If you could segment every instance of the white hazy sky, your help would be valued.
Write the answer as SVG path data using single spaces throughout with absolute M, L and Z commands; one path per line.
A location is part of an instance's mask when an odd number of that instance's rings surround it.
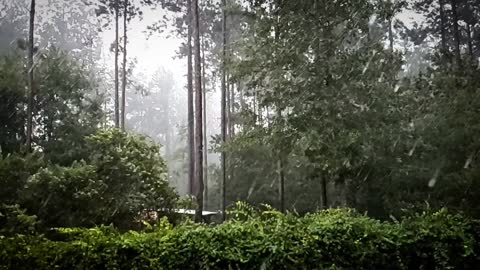
M 163 67 L 173 73 L 177 87 L 182 87 L 185 81 L 186 59 L 178 59 L 175 55 L 183 40 L 171 36 L 168 38 L 166 33 L 155 33 L 147 39 L 148 36 L 146 32 L 147 26 L 151 25 L 165 14 L 161 9 L 153 10 L 148 8 L 144 10 L 143 20 L 136 18 L 129 23 L 128 28 L 128 41 L 127 54 L 129 58 L 136 58 L 138 61 L 134 72 L 141 72 L 148 76 L 152 75 L 158 67 Z M 107 61 L 113 61 L 113 53 L 108 52 L 110 45 L 114 40 L 115 36 L 114 27 L 104 31 L 101 35 L 104 42 L 104 55 Z M 120 22 L 121 30 L 124 22 Z M 123 31 L 122 29 L 119 34 L 122 35 Z

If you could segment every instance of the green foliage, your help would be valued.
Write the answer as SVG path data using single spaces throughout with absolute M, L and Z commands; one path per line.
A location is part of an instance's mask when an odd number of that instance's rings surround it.
M 0 186 L 2 187 L 0 190 L 0 204 L 5 204 L 9 205 L 18 203 L 20 194 L 29 177 L 34 174 L 45 165 L 40 153 L 34 153 L 24 156 L 17 154 L 9 154 L 3 158 L 0 154 Z
M 69 165 L 74 161 L 87 157 L 83 138 L 93 133 L 98 127 L 103 114 L 101 107 L 102 97 L 95 93 L 95 82 L 87 69 L 69 55 L 57 49 L 52 49 L 37 56 L 35 66 L 34 86 L 36 90 L 33 112 L 34 129 L 33 140 L 37 149 L 44 153 L 46 159 L 56 164 Z M 2 155 L 19 151 L 25 138 L 26 106 L 26 84 L 23 55 L 18 54 L 13 54 L 0 57 L 0 127 L 0 146 Z
M 0 206 L 0 235 L 28 234 L 35 234 L 38 224 L 37 217 L 28 215 L 24 209 L 21 209 L 19 205 L 8 205 L 4 204 Z
M 88 230 L 78 229 L 63 229 L 59 231 L 62 240 L 50 240 L 42 236 L 18 236 L 0 238 L 0 269 L 79 269 L 474 269 L 478 259 L 474 251 L 478 246 L 473 234 L 474 224 L 461 216 L 449 214 L 445 211 L 426 213 L 406 219 L 399 223 L 384 223 L 359 214 L 349 209 L 331 209 L 300 218 L 291 214 L 284 215 L 272 210 L 259 212 L 244 206 L 235 211 L 245 213 L 243 220 L 234 219 L 215 227 L 190 223 L 185 223 L 175 227 L 164 220 L 150 233 L 129 232 L 121 234 L 109 226 Z
M 4 155 L 20 150 L 21 142 L 24 137 L 24 127 L 25 117 L 24 108 L 26 100 L 24 90 L 23 63 L 17 56 L 6 56 L 2 55 L 0 58 L 0 137 L 0 154 Z
M 268 203 L 275 206 L 280 206 L 278 161 L 282 158 L 285 181 L 285 204 L 288 209 L 303 212 L 318 208 L 323 188 L 320 180 L 326 179 L 327 206 L 344 205 L 368 212 L 370 216 L 386 219 L 391 214 L 398 215 L 405 209 L 422 210 L 427 203 L 433 210 L 444 207 L 476 217 L 480 216 L 479 204 L 480 192 L 478 182 L 480 141 L 478 64 L 476 38 L 460 34 L 463 68 L 455 70 L 452 59 L 445 58 L 452 66 L 438 62 L 435 47 L 440 45 L 440 18 L 438 1 L 425 0 L 409 6 L 428 16 L 425 22 L 410 29 L 394 16 L 407 7 L 408 1 L 298 1 L 262 0 L 248 2 L 242 9 L 252 15 L 242 26 L 241 37 L 229 43 L 229 49 L 234 51 L 228 60 L 229 84 L 240 83 L 244 88 L 239 90 L 243 103 L 242 110 L 231 119 L 236 125 L 236 133 L 226 145 L 218 148 L 227 152 L 229 181 L 227 187 L 228 201 L 244 200 L 255 204 Z M 479 16 L 478 7 L 467 1 L 455 1 L 458 5 L 460 21 Z M 447 39 L 453 36 L 451 7 L 445 0 Z M 469 28 L 478 28 L 477 20 L 470 20 Z M 447 42 L 447 50 L 453 50 L 456 42 Z M 394 51 L 387 48 L 391 39 Z M 231 20 L 236 19 L 234 14 L 228 14 Z M 409 51 L 408 46 L 415 47 L 413 52 Z M 421 50 L 426 50 L 420 55 L 414 55 Z M 398 35 L 404 38 L 399 43 Z
M 69 165 L 74 161 L 86 158 L 89 154 L 86 150 L 84 137 L 94 133 L 98 129 L 103 113 L 101 109 L 102 98 L 96 94 L 96 86 L 87 69 L 69 55 L 56 49 L 51 49 L 36 69 L 36 85 L 38 94 L 36 95 L 34 117 L 38 131 L 34 140 L 44 151 L 46 159 L 56 164 Z
M 143 211 L 152 209 L 169 208 L 173 206 L 177 196 L 173 190 L 168 184 L 166 166 L 159 153 L 159 147 L 143 137 L 128 134 L 115 129 L 99 131 L 87 138 L 86 149 L 89 155 L 85 161 L 77 162 L 69 167 L 64 167 L 53 165 L 38 172 L 29 180 L 22 195 L 25 206 L 42 220 L 47 227 L 67 227 L 76 226 L 89 227 L 101 224 L 113 224 L 121 229 L 132 228 L 141 216 Z

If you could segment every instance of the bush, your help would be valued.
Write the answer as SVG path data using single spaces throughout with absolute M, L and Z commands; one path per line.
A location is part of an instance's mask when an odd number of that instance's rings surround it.
M 10 56 L 0 55 L 0 140 L 0 155 L 4 155 L 18 151 L 20 151 L 21 146 L 25 136 L 25 119 L 26 117 L 24 108 L 26 107 L 25 82 L 25 71 L 24 64 L 21 57 L 15 56 Z
M 63 240 L 49 240 L 42 236 L 18 236 L 0 239 L 0 269 L 211 269 L 474 269 L 480 262 L 473 251 L 479 245 L 474 239 L 472 222 L 457 215 L 452 215 L 444 211 L 433 213 L 425 213 L 398 223 L 384 223 L 358 214 L 351 210 L 328 210 L 300 218 L 291 214 L 285 215 L 267 208 L 264 212 L 237 216 L 218 227 L 188 223 L 175 227 L 164 220 L 150 233 L 129 232 L 122 234 L 107 226 L 90 230 L 72 229 L 59 230 Z
M 173 189 L 168 185 L 166 164 L 160 156 L 159 147 L 140 136 L 131 135 L 114 129 L 101 131 L 87 138 L 87 150 L 89 154 L 87 160 L 75 163 L 69 167 L 51 166 L 36 173 L 27 183 L 26 188 L 22 195 L 25 207 L 33 214 L 37 215 L 46 227 L 91 227 L 102 224 L 112 224 L 121 229 L 132 228 L 143 210 L 148 209 L 171 208 L 175 203 L 177 196 Z
M 18 154 L 7 154 L 4 158 L 0 153 L 0 205 L 2 204 L 13 205 L 19 203 L 19 198 L 21 191 L 26 183 L 28 178 L 39 170 L 44 164 L 43 160 L 37 152 L 33 154 L 29 154 L 25 156 Z
M 0 205 L 0 235 L 13 235 L 17 233 L 28 234 L 35 234 L 38 224 L 36 216 L 31 216 L 27 215 L 25 210 L 21 209 L 19 205 L 4 205 Z

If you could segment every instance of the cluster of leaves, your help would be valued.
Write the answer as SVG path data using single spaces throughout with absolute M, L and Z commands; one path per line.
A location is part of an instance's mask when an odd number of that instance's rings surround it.
M 478 205 L 479 142 L 478 69 L 478 61 L 472 61 L 478 53 L 478 45 L 461 31 L 461 46 L 466 58 L 462 71 L 435 61 L 439 39 L 426 39 L 428 35 L 436 38 L 440 21 L 437 1 L 420 1 L 425 8 L 402 1 L 303 1 L 262 0 L 249 2 L 242 8 L 250 15 L 242 26 L 242 38 L 231 41 L 232 55 L 229 60 L 228 72 L 232 83 L 242 82 L 243 87 L 239 101 L 247 104 L 233 119 L 237 128 L 235 136 L 221 149 L 227 151 L 230 178 L 227 187 L 228 201 L 243 200 L 258 204 L 264 202 L 279 206 L 280 198 L 284 197 L 287 208 L 303 212 L 319 206 L 321 196 L 327 198 L 325 207 L 341 204 L 367 211 L 370 215 L 383 218 L 400 213 L 405 208 L 420 209 L 427 205 L 438 209 L 444 207 L 462 211 L 476 217 L 480 216 Z M 435 25 L 436 29 L 411 29 L 395 22 L 395 15 L 408 7 L 420 13 L 431 12 L 435 19 L 428 17 L 425 25 Z M 469 1 L 440 1 L 445 3 L 448 37 L 453 35 L 453 13 L 451 3 L 456 2 L 460 11 L 460 27 L 466 27 L 461 21 L 467 21 L 463 13 L 470 10 L 477 19 L 470 23 L 472 29 L 478 28 L 479 9 Z M 404 34 L 402 42 L 417 48 L 423 42 L 430 47 L 425 55 L 414 56 L 424 60 L 422 65 L 412 64 L 414 55 L 408 48 L 397 49 L 399 31 Z M 279 196 L 280 160 L 285 184 L 285 196 Z M 453 43 L 448 43 L 449 50 L 453 50 Z M 467 55 L 471 46 L 473 55 Z M 322 188 L 323 179 L 328 183 Z
M 396 223 L 385 223 L 366 217 L 348 209 L 332 209 L 309 215 L 301 218 L 291 214 L 284 215 L 268 208 L 261 212 L 244 205 L 241 210 L 237 209 L 228 222 L 215 227 L 190 223 L 174 227 L 164 219 L 153 231 L 147 233 L 129 232 L 122 235 L 109 226 L 88 230 L 78 229 L 60 229 L 54 238 L 21 235 L 0 238 L 0 269 L 53 269 L 261 269 L 473 269 L 478 262 L 478 242 L 473 230 L 475 225 L 468 219 L 442 211 L 417 215 Z
M 36 216 L 28 215 L 25 210 L 21 208 L 18 204 L 14 205 L 8 205 L 4 204 L 0 206 L 0 235 L 8 235 L 23 234 L 32 235 L 36 234 L 39 224 Z
M 153 209 L 172 208 L 178 196 L 168 184 L 166 165 L 160 154 L 158 146 L 148 141 L 143 137 L 132 135 L 114 129 L 112 130 L 101 130 L 86 138 L 86 149 L 89 154 L 86 159 L 67 167 L 52 165 L 38 171 L 27 181 L 24 189 L 20 189 L 22 205 L 28 209 L 30 213 L 36 214 L 46 227 L 61 227 L 80 226 L 89 227 L 101 224 L 112 224 L 121 229 L 129 228 L 133 226 L 144 210 Z
M 89 154 L 84 160 L 78 161 L 69 166 L 63 166 L 46 163 L 42 155 L 38 153 L 28 155 L 10 154 L 0 160 L 0 180 L 3 187 L 0 193 L 0 201 L 2 205 L 2 233 L 22 232 L 29 228 L 44 229 L 54 227 L 90 227 L 102 224 L 112 224 L 121 229 L 139 228 L 144 211 L 152 209 L 172 208 L 178 199 L 175 191 L 169 186 L 165 162 L 160 156 L 160 147 L 141 136 L 132 135 L 115 130 L 101 130 L 86 138 L 85 151 Z M 27 224 L 26 220 L 34 219 L 35 214 L 35 224 Z
M 258 101 L 258 109 L 253 108 L 253 113 L 258 115 L 254 121 L 245 121 L 236 139 L 230 142 L 230 166 L 246 168 L 251 173 L 260 168 L 272 168 L 269 174 L 261 174 L 258 185 L 271 190 L 277 180 L 277 160 L 283 159 L 283 170 L 288 191 L 296 191 L 289 196 L 294 198 L 300 195 L 303 201 L 318 202 L 321 177 L 331 183 L 336 182 L 344 183 L 349 181 L 356 185 L 373 174 L 369 168 L 383 167 L 393 160 L 393 144 L 402 134 L 404 112 L 399 109 L 404 99 L 398 98 L 395 92 L 396 75 L 401 65 L 400 56 L 385 50 L 381 39 L 370 33 L 371 20 L 376 14 L 375 6 L 367 1 L 348 1 L 344 3 L 327 1 L 321 3 L 307 2 L 301 4 L 285 1 L 257 1 L 251 5 L 255 15 L 246 35 L 250 37 L 240 50 L 243 56 L 232 64 L 231 70 L 236 78 L 246 82 L 247 96 L 253 96 Z M 240 183 L 255 181 L 255 177 L 248 177 L 245 171 L 234 170 L 234 181 Z M 293 198 L 287 205 L 298 206 Z M 306 204 L 301 211 L 309 210 Z M 255 195 L 262 197 L 265 193 Z M 249 113 L 243 117 L 251 117 Z M 277 193 L 273 188 L 273 196 Z
M 64 165 L 70 165 L 74 160 L 85 158 L 84 145 L 84 137 L 93 133 L 98 127 L 103 116 L 101 105 L 102 100 L 101 96 L 95 95 L 95 85 L 89 76 L 88 70 L 70 56 L 60 50 L 52 49 L 36 56 L 35 83 L 36 94 L 34 102 L 35 106 L 33 111 L 34 129 L 33 139 L 36 149 L 43 152 L 47 160 Z M 0 145 L 3 155 L 20 151 L 25 138 L 26 106 L 26 81 L 24 77 L 24 60 L 21 54 L 14 53 L 0 56 L 0 75 L 2 79 L 0 83 L 0 100 L 2 100 L 0 124 L 3 128 L 0 132 Z
M 0 183 L 3 187 L 0 192 L 2 234 L 55 227 L 83 226 L 88 227 L 103 224 L 112 224 L 121 229 L 127 229 L 137 225 L 147 209 L 172 208 L 178 196 L 168 184 L 166 164 L 160 155 L 160 147 L 143 137 L 125 133 L 118 130 L 99 130 L 105 116 L 101 105 L 104 100 L 99 91 L 93 67 L 88 64 L 77 61 L 73 56 L 53 47 L 40 50 L 35 56 L 34 63 L 33 139 L 34 154 L 25 154 L 22 147 L 25 140 L 26 102 L 25 57 L 21 50 L 11 50 L 6 54 L 0 56 Z
M 17 58 L 0 56 L 0 100 L 1 104 L 0 109 L 0 151 L 3 155 L 20 150 L 19 138 L 21 141 L 24 137 L 24 128 L 26 113 L 23 108 L 26 103 L 25 87 L 23 73 L 23 62 Z

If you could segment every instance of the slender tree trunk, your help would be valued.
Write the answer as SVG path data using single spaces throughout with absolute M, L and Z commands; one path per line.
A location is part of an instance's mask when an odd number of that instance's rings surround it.
M 284 154 L 282 150 L 281 152 L 282 146 L 277 144 L 276 148 L 280 150 L 278 150 L 278 166 L 279 188 L 279 193 L 280 209 L 282 213 L 285 213 L 285 189 L 284 164 L 283 156 Z M 278 12 L 276 16 L 277 23 L 275 27 L 275 43 L 280 44 L 280 22 L 281 18 Z M 278 120 L 282 119 L 282 111 L 278 103 L 276 107 Z M 277 10 L 281 9 L 282 4 L 282 0 L 278 1 L 279 7 L 278 5 Z M 270 120 L 270 117 L 266 118 Z M 268 115 L 268 108 L 267 113 Z
M 394 45 L 393 28 L 393 13 L 388 19 L 388 26 L 389 40 L 389 44 L 390 50 L 392 53 L 394 49 Z
M 227 49 L 226 38 L 226 0 L 222 0 L 222 55 L 221 94 L 221 128 L 222 144 L 224 145 L 226 142 L 227 127 L 226 122 L 226 99 L 227 95 L 226 90 L 226 53 Z M 224 150 L 222 150 L 221 155 L 222 182 L 222 217 L 224 221 L 226 218 L 226 154 Z
M 261 126 L 265 125 L 264 124 L 264 119 L 263 115 L 264 109 L 260 103 L 259 99 L 258 101 L 258 95 L 257 97 L 257 103 L 258 119 L 258 124 Z
M 240 104 L 240 110 L 243 112 L 245 108 L 245 95 L 244 90 L 242 86 L 240 81 L 238 81 L 237 85 L 237 89 L 239 92 L 240 98 L 239 96 Z
M 128 0 L 125 0 L 124 6 L 123 23 L 124 30 L 123 51 L 123 56 L 122 87 L 122 92 L 121 113 L 121 130 L 125 130 L 126 105 L 126 96 L 127 74 L 127 22 L 128 4 Z
M 254 91 L 253 96 L 253 106 L 254 120 L 253 118 L 255 125 L 257 122 L 257 120 L 258 116 L 257 118 L 258 113 L 257 106 L 257 93 L 255 89 L 252 91 Z
M 171 116 L 170 111 L 170 93 L 169 91 L 165 91 L 164 95 L 165 101 L 165 109 L 166 107 L 165 114 L 166 121 L 165 132 L 165 156 L 167 160 L 170 160 L 171 154 L 171 128 L 171 124 L 170 120 Z
M 284 159 L 283 154 L 281 150 L 278 151 L 278 169 L 279 189 L 279 195 L 280 209 L 282 213 L 285 213 L 285 186 L 284 165 Z M 280 120 L 282 116 L 282 114 L 281 110 L 277 107 L 277 116 Z M 281 146 L 279 146 L 279 150 L 280 149 Z
M 194 121 L 194 103 L 193 98 L 194 94 L 193 85 L 193 63 L 192 56 L 193 58 L 192 49 L 192 32 L 193 27 L 192 18 L 192 9 L 191 0 L 187 0 L 188 31 L 187 42 L 187 57 L 188 61 L 187 66 L 188 70 L 187 77 L 187 87 L 188 95 L 187 100 L 188 106 L 188 137 L 189 159 L 189 169 L 188 174 L 189 180 L 188 184 L 189 190 L 189 195 L 194 195 L 194 181 L 195 159 L 195 144 Z
M 473 47 L 472 34 L 472 27 L 468 22 L 466 25 L 467 35 L 468 47 L 468 51 L 470 63 L 472 66 L 474 63 L 474 58 L 475 60 Z
M 205 47 L 205 39 L 203 34 L 202 37 L 202 83 L 203 89 L 202 93 L 203 105 L 203 140 L 204 148 L 203 153 L 204 167 L 203 165 L 204 171 L 204 208 L 208 210 L 208 154 L 207 131 L 207 117 L 206 88 L 206 70 Z
M 165 142 L 165 156 L 167 160 L 169 160 L 172 154 L 171 140 L 171 134 L 170 125 L 170 121 L 167 121 L 167 124 L 170 126 L 166 127 L 165 137 L 166 135 Z
M 114 84 L 115 82 L 114 112 L 114 116 L 115 128 L 119 128 L 120 123 L 119 118 L 119 69 L 118 65 L 119 51 L 119 0 L 116 0 L 115 5 L 115 72 L 115 80 Z
M 194 55 L 195 63 L 194 65 L 195 83 L 195 144 L 196 150 L 195 161 L 195 172 L 197 188 L 195 193 L 198 207 L 196 213 L 195 218 L 197 222 L 202 222 L 203 200 L 204 185 L 203 180 L 203 133 L 202 94 L 201 59 L 199 17 L 199 11 L 198 0 L 193 0 L 192 3 L 193 4 L 194 32 L 193 36 L 194 40 Z
M 441 44 L 441 48 L 442 62 L 444 65 L 445 59 L 445 57 L 448 52 L 446 37 L 446 18 L 444 6 L 445 5 L 444 1 L 446 0 L 439 0 L 440 12 L 440 22 Z
M 283 213 L 285 213 L 285 183 L 284 170 L 283 157 L 279 156 L 278 161 L 278 167 L 279 187 L 279 193 L 280 211 Z
M 461 44 L 459 27 L 458 20 L 459 22 L 458 15 L 457 4 L 457 0 L 451 0 L 453 19 L 453 25 L 455 44 L 455 56 L 456 60 L 457 68 L 460 68 L 462 64 L 461 61 L 461 55 L 460 48 Z
M 235 114 L 235 84 L 233 81 L 230 85 L 230 102 L 229 121 L 230 137 L 232 137 L 232 139 L 235 135 L 235 122 L 233 119 L 233 118 Z
M 321 184 L 322 192 L 321 201 L 321 205 L 323 209 L 327 209 L 328 208 L 327 191 L 327 182 L 325 177 L 323 176 L 321 176 Z
M 34 69 L 33 65 L 34 65 L 33 61 L 34 49 L 34 33 L 35 11 L 35 0 L 31 0 L 29 31 L 28 57 L 28 83 L 29 89 L 28 93 L 27 116 L 27 124 L 26 145 L 26 149 L 29 153 L 32 149 L 33 112 L 34 88 Z
M 232 118 L 231 103 L 232 103 L 231 96 L 231 85 L 228 73 L 227 75 L 226 91 L 227 99 L 227 139 L 231 139 L 232 138 L 231 125 Z

